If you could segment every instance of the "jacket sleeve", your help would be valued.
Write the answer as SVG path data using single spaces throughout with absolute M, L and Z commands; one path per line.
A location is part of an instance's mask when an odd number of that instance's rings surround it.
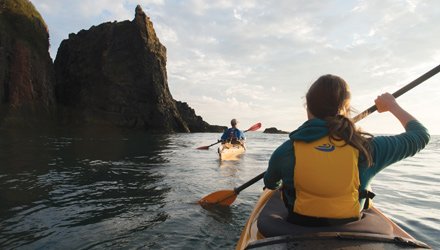
M 274 151 L 270 158 L 266 172 L 264 177 L 264 181 L 265 187 L 271 189 L 275 189 L 279 187 L 281 183 L 280 181 L 287 182 L 291 185 L 293 185 L 293 165 L 294 167 L 293 145 L 291 141 L 287 140 Z M 287 180 L 284 178 L 291 177 Z M 286 172 L 290 173 L 292 174 L 286 174 Z
M 405 128 L 406 132 L 398 135 L 390 136 L 380 136 L 374 137 L 372 144 L 373 158 L 374 162 L 369 175 L 375 175 L 386 167 L 401 160 L 414 155 L 425 147 L 428 143 L 430 139 L 430 136 L 427 129 L 422 124 L 416 120 L 409 121 Z
M 245 136 L 244 132 L 241 130 L 239 130 L 239 134 L 238 138 L 241 139 L 246 139 Z

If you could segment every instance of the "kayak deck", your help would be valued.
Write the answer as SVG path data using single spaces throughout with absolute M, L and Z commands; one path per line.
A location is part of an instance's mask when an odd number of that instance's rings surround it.
M 240 144 L 224 143 L 223 143 L 219 146 L 218 151 L 218 153 L 220 161 L 232 160 L 236 160 L 240 159 L 237 157 L 244 153 L 246 149 L 244 145 Z
M 338 226 L 326 227 L 305 227 L 292 224 L 286 221 L 287 211 L 282 201 L 280 192 L 266 189 L 260 197 L 246 224 L 236 248 L 237 249 L 324 249 L 381 249 L 420 248 L 430 248 L 424 243 L 416 240 L 410 235 L 389 219 L 376 208 L 372 207 L 364 212 L 361 220 Z
M 429 247 L 423 243 L 398 237 L 387 237 L 374 234 L 348 233 L 338 233 L 321 233 L 304 236 L 281 236 L 264 239 L 250 243 L 245 249 L 322 249 L 425 249 Z

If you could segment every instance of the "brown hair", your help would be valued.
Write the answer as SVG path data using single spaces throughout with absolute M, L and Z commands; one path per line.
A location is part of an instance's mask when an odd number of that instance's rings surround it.
M 238 123 L 238 122 L 235 118 L 233 119 L 232 119 L 230 123 L 231 123 L 231 126 L 235 127 Z
M 328 74 L 320 77 L 311 85 L 306 95 L 307 109 L 315 117 L 326 121 L 329 129 L 329 134 L 330 140 L 342 140 L 346 143 L 356 148 L 364 156 L 368 166 L 372 166 L 372 156 L 369 142 L 373 135 L 357 130 L 353 122 L 348 116 L 351 110 L 350 105 L 350 93 L 348 85 L 343 79 L 337 76 Z

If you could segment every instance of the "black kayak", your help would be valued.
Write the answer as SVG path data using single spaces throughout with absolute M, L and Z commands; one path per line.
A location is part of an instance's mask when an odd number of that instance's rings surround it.
M 237 245 L 235 249 L 329 249 L 432 249 L 426 244 L 417 240 L 389 219 L 374 206 L 364 211 L 360 220 L 341 225 L 328 227 L 306 227 L 297 225 L 290 223 L 286 220 L 288 213 L 281 198 L 281 194 L 279 191 L 265 190 L 253 210 L 243 230 Z

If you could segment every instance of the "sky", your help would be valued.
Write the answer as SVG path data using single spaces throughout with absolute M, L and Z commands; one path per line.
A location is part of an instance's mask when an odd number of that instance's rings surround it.
M 334 74 L 343 78 L 349 83 L 352 96 L 351 103 L 355 111 L 361 112 L 373 105 L 376 97 L 385 92 L 393 93 L 440 63 L 440 0 L 327 0 L 279 0 L 275 1 L 259 0 L 238 1 L 230 0 L 93 0 L 31 0 L 34 5 L 43 17 L 48 26 L 50 37 L 50 54 L 54 61 L 61 41 L 68 38 L 69 34 L 107 22 L 133 20 L 136 5 L 140 5 L 153 23 L 157 35 L 162 44 L 167 48 L 167 71 L 169 88 L 174 99 L 188 103 L 209 124 L 228 126 L 232 118 L 238 118 L 240 128 L 246 129 L 258 122 L 262 122 L 262 129 L 272 127 L 287 131 L 293 131 L 307 119 L 305 107 L 305 94 L 312 83 L 321 75 Z M 440 103 L 440 73 L 396 99 L 398 103 L 426 126 L 432 134 L 440 135 L 440 116 L 438 110 Z M 404 132 L 403 126 L 389 113 L 376 113 L 365 118 L 357 124 L 365 131 L 376 134 L 392 134 Z

